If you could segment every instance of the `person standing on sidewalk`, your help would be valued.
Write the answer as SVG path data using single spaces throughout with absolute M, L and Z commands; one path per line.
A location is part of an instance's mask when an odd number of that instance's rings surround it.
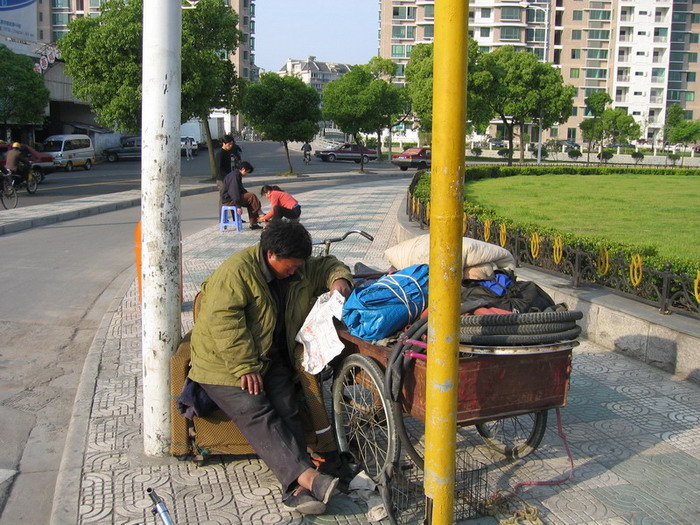
M 240 163 L 240 168 L 234 170 L 227 174 L 223 182 L 220 192 L 220 199 L 223 205 L 232 206 L 237 206 L 239 216 L 242 212 L 242 206 L 247 208 L 250 225 L 250 229 L 262 229 L 258 223 L 261 207 L 260 201 L 255 194 L 247 191 L 243 184 L 242 177 L 254 171 L 253 165 L 246 161 Z
M 277 186 L 264 185 L 261 190 L 261 196 L 268 198 L 270 201 L 271 210 L 259 220 L 265 222 L 283 218 L 283 217 L 291 220 L 295 220 L 299 218 L 301 214 L 301 207 L 296 199 L 288 193 L 283 191 Z
M 349 296 L 353 282 L 349 268 L 333 256 L 311 257 L 312 243 L 309 232 L 298 222 L 274 221 L 262 232 L 260 242 L 229 257 L 202 285 L 201 305 L 191 338 L 192 351 L 189 378 L 198 383 L 219 408 L 230 417 L 259 456 L 268 466 L 282 485 L 284 493 L 283 502 L 287 508 L 306 514 L 322 514 L 336 490 L 339 479 L 317 471 L 307 451 L 303 429 L 299 417 L 297 373 L 292 365 L 296 336 L 311 308 L 314 297 L 328 291 Z
M 186 160 L 188 161 L 192 159 L 193 138 L 191 137 L 186 137 L 185 140 L 185 146 Z
M 222 190 L 224 178 L 234 169 L 234 160 L 240 160 L 240 157 L 242 150 L 235 142 L 234 138 L 230 135 L 227 134 L 222 137 L 222 147 L 217 153 L 215 161 L 217 168 L 217 176 L 216 183 L 218 191 Z

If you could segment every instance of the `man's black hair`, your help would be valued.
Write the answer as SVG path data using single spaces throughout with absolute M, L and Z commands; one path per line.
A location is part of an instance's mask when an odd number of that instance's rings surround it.
M 242 161 L 240 165 L 239 169 L 244 169 L 248 172 L 246 173 L 251 173 L 254 171 L 254 167 L 247 161 Z
M 227 134 L 223 136 L 221 141 L 222 143 L 223 144 L 235 142 L 233 136 Z
M 268 251 L 272 252 L 279 258 L 294 258 L 306 260 L 312 254 L 312 242 L 310 234 L 301 223 L 294 221 L 275 220 L 270 222 L 266 228 L 261 232 L 261 247 L 264 254 Z

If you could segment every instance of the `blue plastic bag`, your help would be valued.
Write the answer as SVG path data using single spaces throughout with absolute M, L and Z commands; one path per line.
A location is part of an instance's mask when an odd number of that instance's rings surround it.
M 393 274 L 385 276 L 371 285 L 353 292 L 345 303 L 343 310 L 343 320 L 352 335 L 366 340 L 375 341 L 390 336 L 415 320 L 428 305 L 428 265 L 421 264 L 408 267 Z

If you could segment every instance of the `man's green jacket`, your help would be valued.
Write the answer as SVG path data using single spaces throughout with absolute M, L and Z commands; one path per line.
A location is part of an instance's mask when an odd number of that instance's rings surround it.
M 232 255 L 203 283 L 201 305 L 191 338 L 191 362 L 190 379 L 200 383 L 233 386 L 240 386 L 240 380 L 243 375 L 256 372 L 263 373 L 267 370 L 269 362 L 267 356 L 271 346 L 277 317 L 277 307 L 260 268 L 262 254 L 260 244 L 256 244 Z M 333 256 L 309 258 L 297 272 L 298 280 L 292 280 L 289 284 L 285 314 L 287 344 L 291 359 L 296 336 L 318 295 L 326 292 L 334 281 L 341 278 L 352 283 L 351 273 L 348 267 Z

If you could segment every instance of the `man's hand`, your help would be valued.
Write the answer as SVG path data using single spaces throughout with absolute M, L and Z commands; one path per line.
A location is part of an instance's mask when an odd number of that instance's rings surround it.
M 343 279 L 337 279 L 331 284 L 330 291 L 332 292 L 336 291 L 343 295 L 345 298 L 349 297 L 352 290 L 350 284 L 347 280 Z
M 241 377 L 241 389 L 246 390 L 252 395 L 257 395 L 263 392 L 263 379 L 261 373 L 251 373 L 245 375 Z

